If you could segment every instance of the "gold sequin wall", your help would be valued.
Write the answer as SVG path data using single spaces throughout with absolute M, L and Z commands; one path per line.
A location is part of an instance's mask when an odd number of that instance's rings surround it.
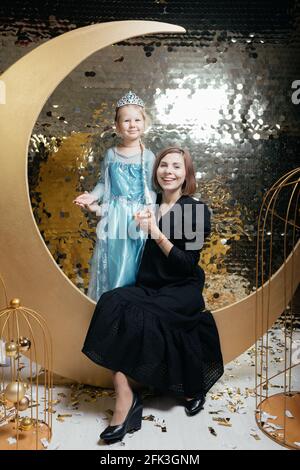
M 139 37 L 109 47 L 94 54 L 78 66 L 57 88 L 45 104 L 33 129 L 28 156 L 28 174 L 33 213 L 45 242 L 58 265 L 79 289 L 86 292 L 89 278 L 89 264 L 95 239 L 96 218 L 71 203 L 79 193 L 92 189 L 99 176 L 99 163 L 106 148 L 116 143 L 113 123 L 115 103 L 129 88 L 139 94 L 145 102 L 153 123 L 145 136 L 145 144 L 155 153 L 163 147 L 175 143 L 189 148 L 195 165 L 197 181 L 197 195 L 213 209 L 213 231 L 202 252 L 201 263 L 206 272 L 206 299 L 208 306 L 214 309 L 241 299 L 253 289 L 255 279 L 256 225 L 263 194 L 280 176 L 299 165 L 300 145 L 300 105 L 293 99 L 300 84 L 300 10 L 298 1 L 286 2 L 253 1 L 248 4 L 228 1 L 157 1 L 109 2 L 62 2 L 64 7 L 46 2 L 42 11 L 28 2 L 5 2 L 0 7 L 0 72 L 42 42 L 72 29 L 96 22 L 130 19 L 149 19 L 179 24 L 188 29 L 185 35 Z M 280 247 L 283 228 L 279 218 L 273 233 Z M 274 255 L 273 270 L 279 267 L 282 261 L 279 250 Z M 16 133 L 19 128 L 16 115 Z

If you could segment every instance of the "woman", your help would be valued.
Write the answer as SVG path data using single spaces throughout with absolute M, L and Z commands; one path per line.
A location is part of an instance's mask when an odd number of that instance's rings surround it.
M 210 232 L 210 214 L 206 205 L 189 196 L 195 193 L 196 185 L 193 164 L 189 153 L 177 147 L 169 147 L 157 156 L 153 170 L 153 183 L 160 192 L 157 197 L 158 206 L 155 214 L 149 211 L 136 214 L 136 223 L 148 236 L 135 286 L 117 288 L 103 294 L 96 307 L 82 351 L 93 361 L 113 371 L 113 378 L 116 394 L 116 405 L 111 423 L 100 436 L 107 443 L 122 439 L 126 433 L 141 428 L 142 412 L 142 403 L 138 394 L 131 389 L 127 376 L 145 385 L 151 386 L 163 393 L 172 393 L 185 398 L 185 410 L 188 415 L 194 415 L 202 409 L 207 392 L 223 373 L 223 365 L 217 329 L 211 313 L 204 310 L 205 306 L 202 295 L 205 276 L 198 263 L 203 240 Z

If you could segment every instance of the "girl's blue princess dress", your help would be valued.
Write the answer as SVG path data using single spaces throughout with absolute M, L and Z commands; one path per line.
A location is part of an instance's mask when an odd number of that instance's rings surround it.
M 152 173 L 155 157 L 150 150 L 144 148 L 143 155 L 145 178 L 143 178 L 141 151 L 135 155 L 128 157 L 117 152 L 115 148 L 111 148 L 106 151 L 101 164 L 101 173 L 99 181 L 90 194 L 94 195 L 101 204 L 101 218 L 96 228 L 97 238 L 91 262 L 90 279 L 88 291 L 88 296 L 97 302 L 103 293 L 118 287 L 134 285 L 139 267 L 147 235 L 136 226 L 133 215 L 147 203 L 155 204 L 156 196 L 152 186 Z M 146 201 L 145 194 L 149 195 Z

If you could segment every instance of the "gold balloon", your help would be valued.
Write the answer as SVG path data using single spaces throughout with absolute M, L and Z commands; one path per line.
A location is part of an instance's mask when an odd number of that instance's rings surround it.
M 19 421 L 19 425 L 20 429 L 24 431 L 28 431 L 28 430 L 32 429 L 34 423 L 32 419 L 29 417 L 24 417 Z
M 25 395 L 25 388 L 23 384 L 23 383 L 15 381 L 8 384 L 4 392 L 4 395 L 7 400 L 14 403 L 21 400 Z
M 16 308 L 20 307 L 20 299 L 16 298 L 15 298 L 10 301 L 10 305 L 12 308 Z
M 24 411 L 28 408 L 29 404 L 29 400 L 28 397 L 24 396 L 24 397 L 14 404 L 15 408 L 19 411 Z
M 16 356 L 18 351 L 18 347 L 16 343 L 13 341 L 9 342 L 8 341 L 5 345 L 6 356 L 10 357 L 14 357 Z
M 31 341 L 26 337 L 21 336 L 18 341 L 19 350 L 22 351 L 28 351 L 30 349 L 31 345 Z

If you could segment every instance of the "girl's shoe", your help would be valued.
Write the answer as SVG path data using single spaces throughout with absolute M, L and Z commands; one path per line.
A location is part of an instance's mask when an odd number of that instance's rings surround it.
M 104 440 L 107 443 L 112 443 L 117 441 L 122 440 L 126 433 L 131 432 L 137 431 L 141 429 L 142 421 L 142 413 L 143 407 L 141 399 L 138 393 L 133 392 L 133 401 L 130 409 L 125 420 L 122 424 L 113 426 L 109 426 L 100 434 L 100 438 Z
M 204 408 L 205 399 L 205 395 L 201 394 L 198 395 L 198 396 L 190 400 L 186 400 L 184 401 L 185 411 L 188 416 L 192 416 L 197 414 L 199 412 Z

